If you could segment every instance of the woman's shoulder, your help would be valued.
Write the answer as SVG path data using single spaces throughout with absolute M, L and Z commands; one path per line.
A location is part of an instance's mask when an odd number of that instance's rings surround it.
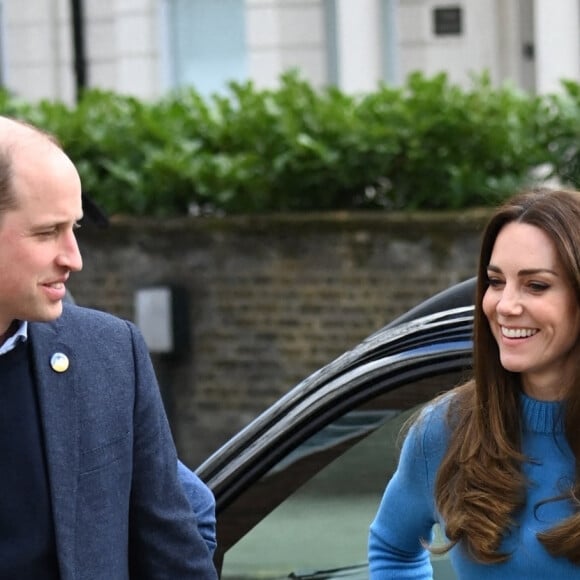
M 420 412 L 417 415 L 413 423 L 409 434 L 413 436 L 421 445 L 425 454 L 442 450 L 446 447 L 450 433 L 450 425 L 449 420 L 451 405 L 456 395 L 453 391 L 449 391 L 424 405 Z
M 421 410 L 417 412 L 409 424 L 402 450 L 400 464 L 404 465 L 408 472 L 413 474 L 414 478 L 421 477 L 431 490 L 439 466 L 448 448 L 450 433 L 448 418 L 449 411 L 454 395 L 443 395 L 424 405 Z

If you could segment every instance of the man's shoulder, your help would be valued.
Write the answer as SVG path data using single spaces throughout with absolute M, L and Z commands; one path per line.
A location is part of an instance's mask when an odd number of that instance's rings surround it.
M 62 314 L 55 322 L 67 323 L 69 322 L 83 320 L 89 320 L 95 323 L 104 324 L 123 324 L 127 322 L 110 313 L 95 309 L 70 303 L 64 303 Z
M 96 342 L 102 337 L 106 337 L 109 341 L 114 336 L 128 337 L 133 323 L 106 312 L 73 304 L 65 303 L 61 315 L 53 321 L 45 322 L 34 322 L 29 324 L 34 334 L 42 334 L 54 332 L 62 337 L 78 336 L 81 340 L 90 338 Z
M 114 360 L 121 360 L 130 361 L 135 356 L 143 356 L 147 354 L 146 346 L 138 330 L 133 323 L 106 312 L 96 310 L 89 308 L 66 304 L 61 315 L 56 320 L 45 322 L 30 322 L 29 327 L 29 336 L 34 347 L 38 353 L 42 353 L 46 350 L 52 350 L 56 348 L 69 356 L 74 352 L 76 357 L 85 357 L 87 361 L 93 361 L 100 360 L 102 364 L 112 365 Z

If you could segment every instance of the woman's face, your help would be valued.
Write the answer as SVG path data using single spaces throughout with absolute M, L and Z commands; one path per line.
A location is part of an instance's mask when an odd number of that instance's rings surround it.
M 562 265 L 553 242 L 542 229 L 528 224 L 512 222 L 502 228 L 496 239 L 487 269 L 489 285 L 484 295 L 482 306 L 498 346 L 501 364 L 506 370 L 521 373 L 524 391 L 530 396 L 542 400 L 554 400 L 562 398 L 565 394 L 563 387 L 574 375 L 577 357 L 574 352 L 580 329 L 580 313 L 575 294 Z

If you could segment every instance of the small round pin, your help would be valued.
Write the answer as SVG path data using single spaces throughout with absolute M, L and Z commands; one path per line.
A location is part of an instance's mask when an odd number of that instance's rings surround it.
M 61 373 L 66 371 L 69 367 L 69 359 L 64 353 L 57 352 L 52 355 L 50 361 L 51 368 L 56 372 Z

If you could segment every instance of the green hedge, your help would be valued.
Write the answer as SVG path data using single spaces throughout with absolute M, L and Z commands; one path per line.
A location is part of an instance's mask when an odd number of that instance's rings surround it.
M 79 169 L 85 189 L 109 214 L 158 215 L 182 215 L 188 213 L 235 213 L 345 209 L 454 209 L 494 204 L 504 196 L 533 181 L 539 169 L 570 184 L 580 183 L 578 140 L 580 132 L 580 85 L 565 81 L 562 94 L 534 97 L 508 86 L 493 88 L 487 75 L 476 77 L 468 90 L 451 84 L 443 73 L 430 78 L 417 73 L 410 76 L 403 87 L 382 86 L 371 94 L 352 96 L 333 88 L 317 91 L 295 73 L 287 73 L 276 90 L 258 90 L 251 82 L 231 84 L 226 94 L 205 98 L 190 88 L 151 102 L 100 90 L 89 90 L 73 108 L 59 102 L 25 103 L 7 94 L 0 94 L 0 112 L 23 117 L 56 134 Z

